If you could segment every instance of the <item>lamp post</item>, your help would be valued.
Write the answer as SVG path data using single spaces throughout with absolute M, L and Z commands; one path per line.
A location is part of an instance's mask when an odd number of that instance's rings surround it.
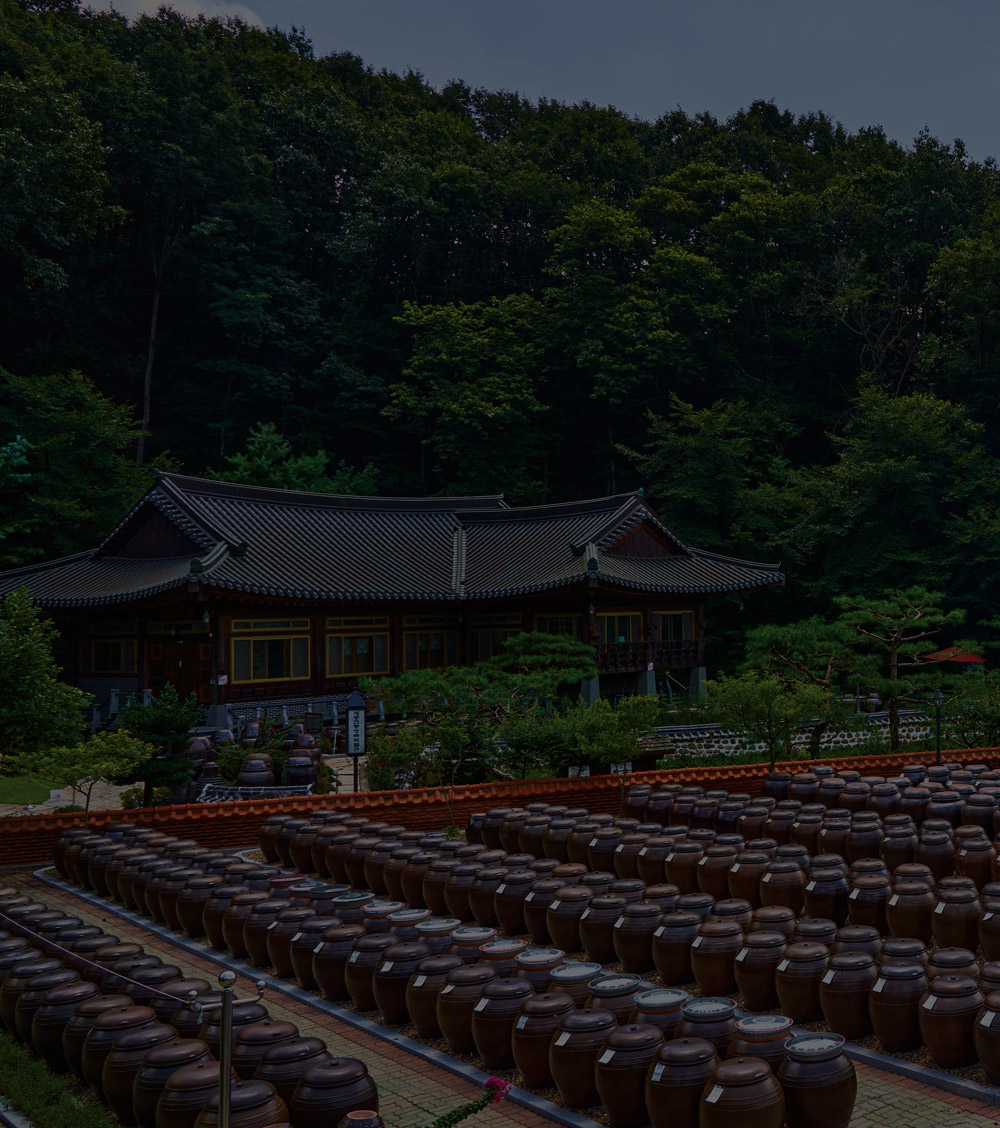
M 933 699 L 935 710 L 936 755 L 936 761 L 937 765 L 941 765 L 941 710 L 944 698 L 939 687 L 934 690 Z
M 211 1009 L 220 1009 L 219 1074 L 219 1098 L 218 1121 L 219 1128 L 230 1128 L 230 1113 L 232 1078 L 233 1021 L 234 987 L 237 977 L 232 971 L 225 971 L 218 976 L 221 988 L 219 1002 L 201 1004 L 192 991 L 190 995 L 190 1004 L 199 1014 Z M 257 995 L 253 1001 L 259 1001 L 264 991 L 264 981 L 256 981 Z

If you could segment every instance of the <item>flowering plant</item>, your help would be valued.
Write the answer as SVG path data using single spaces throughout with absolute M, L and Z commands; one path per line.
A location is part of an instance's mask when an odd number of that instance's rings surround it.
M 429 1128 L 451 1128 L 463 1120 L 481 1111 L 490 1105 L 502 1101 L 510 1089 L 510 1083 L 491 1075 L 484 1084 L 484 1094 L 474 1100 L 461 1105 L 437 1118 Z

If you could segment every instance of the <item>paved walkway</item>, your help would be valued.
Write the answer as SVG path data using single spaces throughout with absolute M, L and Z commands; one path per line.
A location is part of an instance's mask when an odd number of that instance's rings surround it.
M 482 1091 L 468 1082 L 381 1039 L 350 1027 L 304 1002 L 269 991 L 264 1000 L 272 1015 L 294 1022 L 303 1034 L 323 1038 L 333 1053 L 364 1058 L 379 1087 L 382 1115 L 389 1128 L 420 1128 L 456 1105 L 475 1098 Z M 850 1128 L 993 1128 L 1000 1125 L 1000 1109 L 945 1093 L 939 1089 L 858 1064 L 858 1097 Z M 71 892 L 54 889 L 27 872 L 6 872 L 4 880 L 33 892 L 40 900 L 64 906 L 67 910 L 126 939 L 141 942 L 148 951 L 182 967 L 185 972 L 215 981 L 220 967 L 207 958 L 196 956 L 137 925 L 82 901 Z M 552 1121 L 505 1101 L 482 1112 L 475 1119 L 476 1128 L 551 1128 Z M 243 994 L 251 984 L 241 984 Z

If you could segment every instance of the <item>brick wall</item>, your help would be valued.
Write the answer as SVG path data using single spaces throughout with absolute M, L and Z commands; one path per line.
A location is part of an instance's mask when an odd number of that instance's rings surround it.
M 418 830 L 438 830 L 450 821 L 445 791 L 436 788 L 326 796 L 315 796 L 159 807 L 127 813 L 133 821 L 213 847 L 243 847 L 255 844 L 258 827 L 270 815 L 286 813 L 307 817 L 310 811 L 321 807 L 352 811 Z M 546 801 L 587 808 L 595 812 L 618 813 L 620 800 L 620 776 L 601 775 L 583 778 L 487 783 L 455 787 L 453 798 L 456 822 L 462 827 L 470 814 L 494 806 L 522 806 L 530 802 Z M 83 825 L 80 814 L 62 813 L 0 819 L 0 867 L 21 866 L 49 861 L 53 842 L 66 827 Z M 625 784 L 697 783 L 712 788 L 759 794 L 767 768 L 766 764 L 709 766 L 689 769 L 664 769 L 633 773 L 625 777 Z M 865 774 L 892 775 L 904 764 L 929 761 L 926 753 L 900 753 L 892 755 L 826 758 L 820 761 L 837 769 L 856 769 Z M 1000 748 L 947 751 L 943 759 L 1000 766 Z M 90 825 L 95 831 L 126 816 L 119 810 L 91 813 Z M 777 765 L 779 770 L 800 771 L 809 769 L 806 761 Z

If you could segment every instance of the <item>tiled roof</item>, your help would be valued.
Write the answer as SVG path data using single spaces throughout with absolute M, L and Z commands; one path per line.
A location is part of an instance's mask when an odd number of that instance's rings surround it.
M 50 608 L 125 602 L 188 584 L 265 596 L 327 600 L 453 600 L 517 595 L 571 586 L 595 575 L 602 586 L 661 593 L 704 593 L 745 590 L 784 582 L 776 567 L 700 552 L 673 534 L 640 496 L 629 494 L 565 504 L 512 509 L 498 496 L 449 498 L 362 498 L 274 490 L 169 474 L 163 476 L 96 551 L 0 575 L 0 594 L 26 583 L 39 603 Z M 202 550 L 202 555 L 140 560 L 118 554 L 133 531 L 142 523 L 153 505 Z M 645 557 L 612 554 L 606 551 L 639 524 L 647 524 L 672 546 L 673 556 Z M 597 559 L 597 571 L 588 570 L 588 562 Z

